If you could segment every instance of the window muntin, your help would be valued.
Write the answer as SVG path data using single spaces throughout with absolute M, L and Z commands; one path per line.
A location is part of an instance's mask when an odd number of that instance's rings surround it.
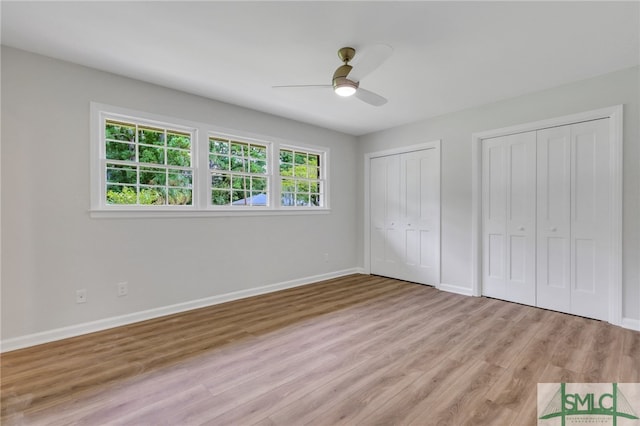
M 303 150 L 296 148 L 282 148 L 279 152 L 279 170 L 281 187 L 280 202 L 283 207 L 322 207 L 324 204 L 324 183 L 322 173 L 322 166 L 321 162 L 323 157 L 322 153 Z
M 223 206 L 260 206 L 265 207 L 270 205 L 269 194 L 270 184 L 269 167 L 269 145 L 262 143 L 246 142 L 211 136 L 209 140 L 209 168 L 211 176 L 211 205 L 216 207 Z
M 169 126 L 152 126 L 133 120 L 120 120 L 106 119 L 104 123 L 105 181 L 105 205 L 147 206 L 193 206 L 192 133 L 174 129 Z

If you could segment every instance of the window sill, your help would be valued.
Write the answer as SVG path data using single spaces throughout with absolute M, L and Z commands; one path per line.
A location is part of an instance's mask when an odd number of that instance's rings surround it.
M 131 218 L 135 219 L 142 218 L 192 218 L 215 217 L 234 217 L 257 216 L 299 215 L 309 215 L 328 214 L 332 211 L 328 208 L 319 208 L 309 209 L 305 208 L 275 209 L 250 210 L 244 209 L 214 210 L 148 210 L 126 209 L 108 210 L 110 209 L 89 210 L 89 217 L 98 219 L 107 218 Z

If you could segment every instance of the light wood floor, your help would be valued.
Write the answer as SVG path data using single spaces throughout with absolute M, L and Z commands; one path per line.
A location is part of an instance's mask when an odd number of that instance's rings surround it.
M 537 382 L 640 382 L 640 333 L 597 321 L 491 299 L 462 296 L 438 291 L 433 288 L 379 277 L 355 275 L 166 317 L 4 354 L 1 359 L 2 425 L 14 424 L 243 425 L 379 425 L 535 425 Z

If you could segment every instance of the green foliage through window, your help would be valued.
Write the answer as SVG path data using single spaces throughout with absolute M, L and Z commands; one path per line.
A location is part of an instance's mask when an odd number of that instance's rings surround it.
M 162 127 L 152 127 L 133 122 L 124 122 L 112 120 L 105 120 L 104 130 L 106 186 L 106 203 L 112 205 L 192 205 L 193 187 L 192 150 L 192 137 L 190 133 Z
M 209 167 L 211 174 L 211 203 L 215 206 L 269 206 L 268 193 L 269 184 L 268 171 L 268 150 L 266 145 L 257 143 L 242 142 L 216 137 L 209 137 Z
M 290 149 L 281 149 L 279 157 L 279 168 L 281 180 L 281 206 L 297 206 L 318 207 L 322 205 L 322 188 L 320 154 Z

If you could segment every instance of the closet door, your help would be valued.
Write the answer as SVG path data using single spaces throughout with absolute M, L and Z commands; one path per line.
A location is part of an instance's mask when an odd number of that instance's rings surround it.
M 482 156 L 483 295 L 602 320 L 608 320 L 612 261 L 612 195 L 610 191 L 612 178 L 610 136 L 610 119 L 606 118 L 525 133 L 482 140 Z
M 483 295 L 525 304 L 536 305 L 535 284 L 535 253 L 536 137 L 535 131 L 483 140 L 483 243 Z
M 399 277 L 401 270 L 401 260 L 404 256 L 404 244 L 400 227 L 400 155 L 395 155 L 380 157 L 370 159 L 370 229 L 371 273 L 391 277 Z
M 571 312 L 571 167 L 571 125 L 537 131 L 537 138 L 537 275 L 536 280 L 537 306 L 563 312 Z
M 610 221 L 611 211 L 609 194 L 610 182 L 609 143 L 609 118 L 571 125 L 571 151 L 572 161 L 571 178 L 572 182 L 571 191 L 571 313 L 608 321 L 610 269 L 610 250 L 611 238 Z
M 439 284 L 440 264 L 440 160 L 439 149 L 429 148 L 410 152 L 371 158 L 370 163 L 370 257 L 371 273 L 424 284 L 435 285 Z
M 483 140 L 482 152 L 483 178 L 482 184 L 483 244 L 483 272 L 482 295 L 503 299 L 506 298 L 506 172 L 506 153 L 507 149 L 506 136 Z
M 439 227 L 440 221 L 440 185 L 439 154 L 436 149 L 426 149 L 400 155 L 401 168 L 401 178 L 400 183 L 402 191 L 400 200 L 401 210 L 401 219 L 400 224 L 404 235 L 405 247 L 403 263 L 403 275 L 405 280 L 425 284 L 436 285 L 439 281 L 440 249 Z
M 538 131 L 537 180 L 537 306 L 602 320 L 608 320 L 609 278 L 610 211 L 609 194 L 610 184 L 608 118 Z

